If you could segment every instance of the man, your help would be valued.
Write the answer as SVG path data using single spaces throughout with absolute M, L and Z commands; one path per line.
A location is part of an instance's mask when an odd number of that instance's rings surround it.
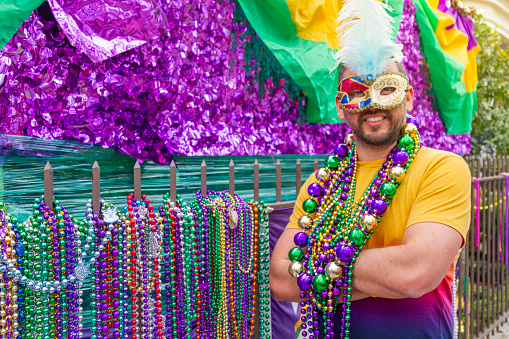
M 314 337 L 342 338 L 453 338 L 453 312 L 451 288 L 456 262 L 466 237 L 470 221 L 470 174 L 466 163 L 458 156 L 451 153 L 418 146 L 419 139 L 413 125 L 406 125 L 407 115 L 413 108 L 413 88 L 409 86 L 405 68 L 390 54 L 384 70 L 369 68 L 373 61 L 362 61 L 372 55 L 357 56 L 355 50 L 344 50 L 343 56 L 350 52 L 349 58 L 344 57 L 339 73 L 339 84 L 336 102 L 338 118 L 347 122 L 354 136 L 347 154 L 343 150 L 331 167 L 309 177 L 300 192 L 288 225 L 273 250 L 270 268 L 270 286 L 276 299 L 298 302 L 306 309 L 312 308 L 314 312 L 302 315 L 304 333 Z M 411 135 L 415 143 L 408 149 L 401 140 Z M 355 251 L 355 255 L 344 257 L 343 248 Z M 356 41 L 341 41 L 342 46 L 355 45 Z M 407 159 L 398 159 L 402 151 L 408 152 Z M 375 44 L 378 37 L 361 41 Z M 379 209 L 374 200 L 381 201 L 386 205 Z M 384 187 L 386 182 L 394 191 L 389 193 Z M 340 14 L 339 23 L 349 20 Z M 336 313 L 330 312 L 337 301 Z M 352 12 L 357 18 L 362 11 Z M 316 321 L 319 313 L 324 321 Z M 330 183 L 336 179 L 336 187 Z M 337 193 L 342 187 L 346 191 Z
M 470 211 L 470 175 L 467 165 L 460 157 L 448 152 L 422 147 L 410 166 L 402 183 L 377 228 L 356 260 L 352 277 L 350 338 L 452 338 L 453 328 L 452 299 L 451 287 L 456 261 L 468 231 Z M 397 142 L 400 130 L 406 122 L 406 114 L 412 110 L 413 90 L 410 86 L 405 101 L 401 106 L 385 111 L 375 108 L 356 113 L 346 113 L 337 98 L 337 110 L 339 119 L 346 121 L 352 130 L 358 157 L 357 188 L 356 197 L 363 192 Z M 300 231 L 296 221 L 304 214 L 302 203 L 309 198 L 308 186 L 317 180 L 313 174 L 306 182 L 301 190 L 289 223 L 279 240 L 273 252 L 270 269 L 270 285 L 276 299 L 301 302 L 298 280 L 287 273 L 291 262 L 287 254 L 294 245 L 294 237 Z M 393 62 L 386 70 L 397 72 L 399 64 Z M 351 69 L 343 69 L 343 78 L 352 75 Z

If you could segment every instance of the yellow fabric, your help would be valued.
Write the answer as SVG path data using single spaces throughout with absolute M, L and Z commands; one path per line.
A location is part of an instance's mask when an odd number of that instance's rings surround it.
M 365 247 L 397 246 L 401 244 L 405 230 L 412 225 L 423 222 L 434 222 L 444 224 L 451 227 L 459 232 L 465 241 L 470 222 L 470 192 L 471 186 L 470 173 L 467 165 L 462 158 L 452 153 L 423 147 L 418 153 L 390 204 L 387 211 Z M 384 161 L 384 160 L 367 161 L 358 163 L 355 199 L 357 203 Z M 300 216 L 305 214 L 302 208 L 302 202 L 310 197 L 307 191 L 310 184 L 317 181 L 314 174 L 308 178 L 299 194 L 287 228 L 299 228 L 297 222 Z
M 468 56 L 468 64 L 465 69 L 464 73 L 462 75 L 462 80 L 465 84 L 466 90 L 467 92 L 471 92 L 476 91 L 478 82 L 476 57 L 480 50 L 480 45 L 474 47 L 469 51 L 467 52 Z
M 340 49 L 337 39 L 335 19 L 336 19 L 342 6 L 342 1 L 332 0 L 287 0 L 287 2 L 293 22 L 295 23 L 298 37 L 316 42 L 327 42 L 328 48 L 338 50 Z
M 455 21 L 451 16 L 438 10 L 438 0 L 429 0 L 428 2 L 433 11 L 437 14 L 439 21 L 435 30 L 435 34 L 440 45 L 445 54 L 446 54 L 461 62 L 465 67 L 461 80 L 465 85 L 467 92 L 475 91 L 478 82 L 476 65 L 476 56 L 480 50 L 480 46 L 476 46 L 469 51 L 467 51 L 468 45 L 468 37 L 454 26 Z M 449 29 L 446 28 L 453 26 Z

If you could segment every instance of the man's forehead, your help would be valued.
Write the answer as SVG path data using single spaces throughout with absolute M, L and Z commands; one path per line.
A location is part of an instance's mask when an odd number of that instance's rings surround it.
M 386 71 L 392 71 L 397 72 L 399 71 L 397 66 L 395 62 L 391 62 L 386 68 Z M 355 74 L 351 69 L 352 68 L 347 68 L 344 74 L 343 78 L 345 78 L 352 75 L 356 75 Z

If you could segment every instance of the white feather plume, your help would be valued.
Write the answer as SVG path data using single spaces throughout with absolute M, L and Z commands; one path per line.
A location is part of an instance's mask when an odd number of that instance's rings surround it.
M 334 69 L 338 67 L 341 63 L 350 68 L 359 76 L 366 77 L 371 74 L 374 77 L 385 71 L 388 64 L 395 61 L 401 61 L 403 57 L 401 44 L 397 44 L 392 41 L 395 33 L 392 23 L 395 20 L 386 12 L 394 10 L 390 6 L 376 0 L 344 0 L 342 8 L 336 21 L 338 25 L 337 32 L 341 49 L 333 55 L 336 62 Z

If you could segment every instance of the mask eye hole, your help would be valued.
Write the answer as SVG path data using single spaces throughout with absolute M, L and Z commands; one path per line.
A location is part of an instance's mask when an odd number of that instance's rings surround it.
M 364 92 L 360 90 L 356 89 L 358 90 L 353 90 L 349 92 L 348 93 L 349 96 L 357 98 L 359 97 L 363 97 L 364 96 Z
M 380 95 L 384 95 L 382 96 L 393 94 L 391 93 L 395 92 L 396 88 L 394 87 L 386 87 L 384 88 L 380 91 Z

